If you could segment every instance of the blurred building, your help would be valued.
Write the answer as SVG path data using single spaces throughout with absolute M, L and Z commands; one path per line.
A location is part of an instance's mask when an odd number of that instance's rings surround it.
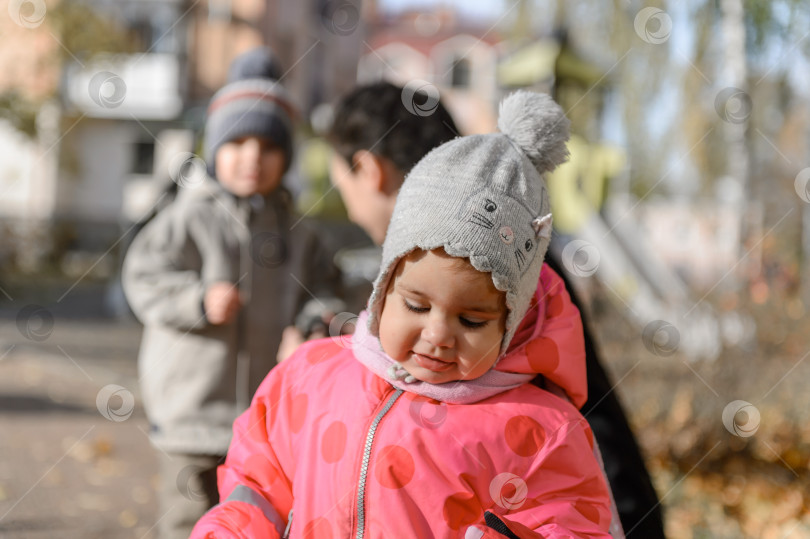
M 0 120 L 0 218 L 7 229 L 14 229 L 24 245 L 35 236 L 43 257 L 60 257 L 67 252 L 85 252 L 89 263 L 120 241 L 132 224 L 147 215 L 162 191 L 173 188 L 169 165 L 182 153 L 199 154 L 201 131 L 209 98 L 224 83 L 230 61 L 241 52 L 266 43 L 274 48 L 288 72 L 283 79 L 306 118 L 311 108 L 352 86 L 363 32 L 359 8 L 347 1 L 245 0 L 89 0 L 61 3 L 27 2 L 28 10 L 0 21 L 0 95 L 11 112 L 20 117 L 15 125 Z M 81 35 L 94 29 L 75 18 L 79 5 L 95 20 L 109 21 L 109 35 L 116 34 L 133 45 L 128 53 L 104 49 L 110 37 L 95 33 L 91 50 L 85 50 Z M 4 245 L 0 252 L 19 260 L 15 247 Z M 3 13 L 14 11 L 17 2 L 3 1 Z
M 571 161 L 548 178 L 556 224 L 562 234 L 592 242 L 604 255 L 602 277 L 626 304 L 644 304 L 642 319 L 661 305 L 683 302 L 688 297 L 683 282 L 709 283 L 727 268 L 725 223 L 734 217 L 669 204 L 628 203 L 612 215 L 603 207 L 609 198 L 627 200 L 625 157 L 618 149 L 601 145 L 612 110 L 620 100 L 608 68 L 584 57 L 563 31 L 543 36 L 471 22 L 444 8 L 385 15 L 374 1 L 344 0 L 91 0 L 50 3 L 30 1 L 35 10 L 15 13 L 13 0 L 0 0 L 0 9 L 13 16 L 0 19 L 0 106 L 15 113 L 14 122 L 0 120 L 0 220 L 5 238 L 0 247 L 0 266 L 11 257 L 33 271 L 42 260 L 56 261 L 62 271 L 80 277 L 91 271 L 103 276 L 115 271 L 115 258 L 103 256 L 125 242 L 163 194 L 175 187 L 170 174 L 178 158 L 200 153 L 200 137 L 209 98 L 225 82 L 229 62 L 241 52 L 266 43 L 276 51 L 286 69 L 283 80 L 306 120 L 319 104 L 328 103 L 358 83 L 386 79 L 401 85 L 431 85 L 437 88 L 463 134 L 490 132 L 495 128 L 497 104 L 506 93 L 521 88 L 552 92 L 572 121 Z M 109 22 L 109 36 L 97 31 L 90 45 L 85 42 L 89 19 Z M 113 46 L 115 36 L 132 44 L 126 53 Z M 76 15 L 77 6 L 84 6 L 86 18 Z M 655 251 L 640 249 L 646 241 Z M 331 190 L 326 179 L 321 191 Z
M 424 81 L 433 85 L 440 91 L 443 102 L 451 113 L 463 134 L 484 133 L 492 131 L 495 125 L 494 111 L 500 97 L 497 74 L 499 56 L 503 48 L 502 39 L 496 30 L 459 20 L 451 8 L 409 12 L 393 17 L 381 16 L 369 21 L 368 28 L 369 35 L 358 64 L 358 82 L 365 83 L 385 79 L 403 86 L 414 81 Z

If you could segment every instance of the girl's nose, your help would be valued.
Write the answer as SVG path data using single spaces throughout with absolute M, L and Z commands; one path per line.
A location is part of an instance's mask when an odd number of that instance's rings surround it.
M 422 335 L 424 340 L 437 347 L 448 348 L 454 346 L 454 336 L 450 325 L 443 315 L 439 313 L 430 313 L 426 324 L 423 330 Z

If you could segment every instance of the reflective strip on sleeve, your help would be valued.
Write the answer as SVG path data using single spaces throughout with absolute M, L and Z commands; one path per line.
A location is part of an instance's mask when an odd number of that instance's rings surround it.
M 244 502 L 259 508 L 267 519 L 274 525 L 281 537 L 285 531 L 286 525 L 274 507 L 262 496 L 250 487 L 245 485 L 237 485 L 225 501 L 239 501 Z

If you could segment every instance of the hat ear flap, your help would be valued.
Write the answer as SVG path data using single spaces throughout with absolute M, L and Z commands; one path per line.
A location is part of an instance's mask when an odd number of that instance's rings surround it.
M 552 216 L 550 213 L 542 217 L 535 218 L 532 222 L 532 226 L 535 232 L 536 237 L 545 239 L 550 240 L 552 232 Z

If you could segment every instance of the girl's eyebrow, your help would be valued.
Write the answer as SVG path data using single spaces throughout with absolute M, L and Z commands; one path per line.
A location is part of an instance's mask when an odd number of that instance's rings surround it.
M 406 285 L 401 283 L 398 280 L 395 284 L 395 288 L 398 288 L 408 293 L 422 297 L 426 297 L 426 294 L 423 293 Z
M 489 305 L 483 306 L 479 305 L 471 306 L 466 306 L 460 310 L 488 314 L 501 314 L 502 310 L 500 305 L 495 306 Z M 427 295 L 419 291 L 399 282 L 395 283 L 395 287 L 413 295 L 423 298 L 427 297 Z
M 462 310 L 476 312 L 486 314 L 501 314 L 502 310 L 500 306 L 471 306 L 466 308 Z

